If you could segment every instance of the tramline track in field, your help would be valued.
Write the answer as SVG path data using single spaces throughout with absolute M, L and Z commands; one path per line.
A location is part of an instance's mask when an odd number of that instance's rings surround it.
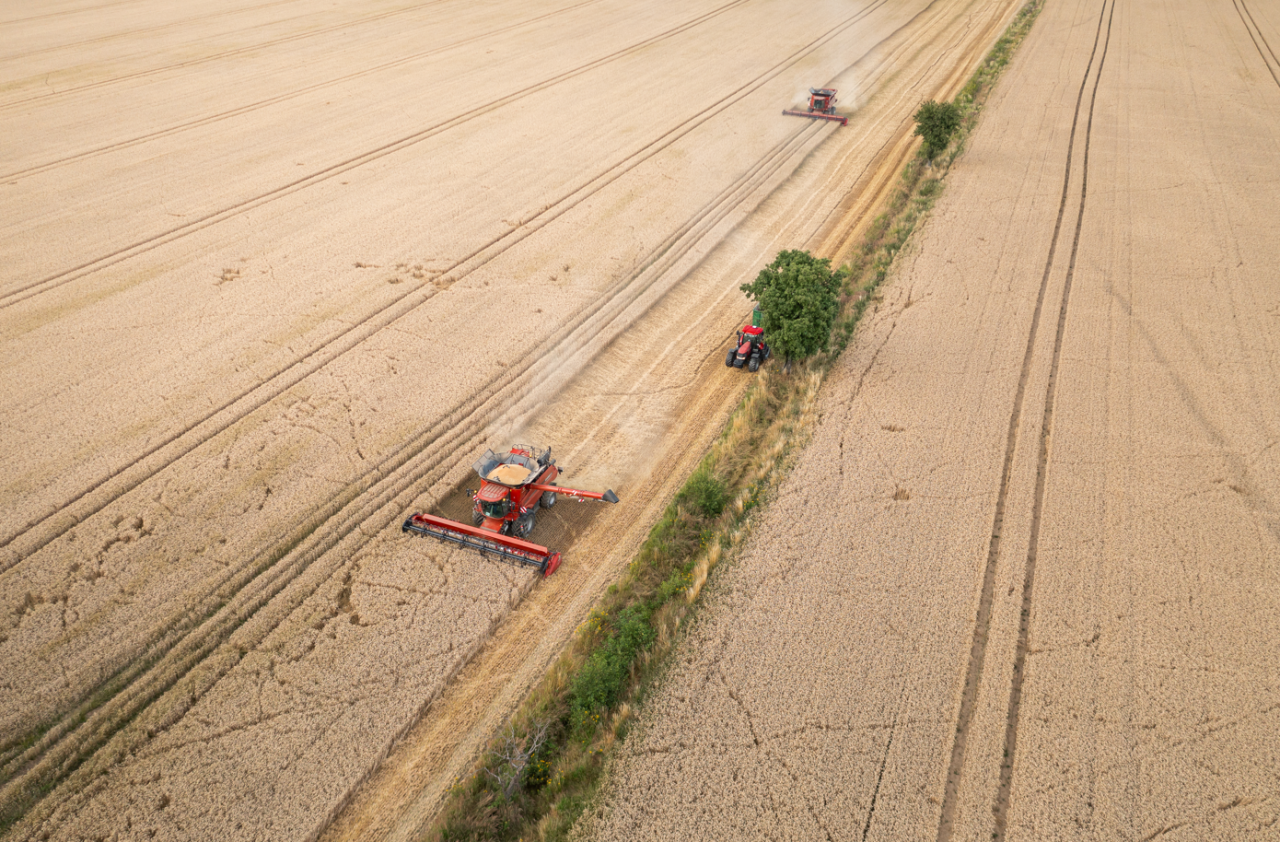
M 421 10 L 422 6 L 404 8 L 366 16 L 347 22 L 278 38 L 205 56 L 146 70 L 69 87 L 24 98 L 0 102 L 0 111 L 35 102 L 42 102 L 50 99 L 179 70 L 238 56 L 256 54 L 268 48 L 345 30 L 362 24 L 379 21 Z M 308 14 L 296 17 L 254 26 L 249 29 L 280 25 L 290 20 L 305 18 Z M 447 0 L 432 0 L 428 5 L 443 3 Z
M 1068 269 L 1064 280 L 1054 342 L 1051 374 L 1046 388 L 1033 515 L 1033 532 L 1024 571 L 1021 624 L 1006 718 L 1005 754 L 993 807 L 999 836 L 1007 814 L 1009 784 L 1012 772 L 1022 680 L 1025 662 L 1039 520 L 1043 499 L 1055 385 L 1073 271 L 1084 211 L 1088 153 L 1096 93 L 1110 38 L 1110 12 L 1113 17 L 1115 0 L 1103 0 L 1098 17 L 1094 43 L 1079 89 L 1068 144 L 1059 207 L 1028 336 L 1007 435 L 1005 455 L 982 583 L 977 617 L 945 785 L 945 794 L 937 831 L 938 842 L 947 842 L 952 838 L 961 784 L 965 769 L 965 753 L 983 673 L 992 616 L 995 575 L 1000 556 L 1001 538 L 1013 469 L 1043 308 L 1071 193 L 1074 150 L 1086 89 L 1093 78 L 1093 96 L 1089 103 L 1082 140 L 1083 154 L 1079 211 L 1075 224 Z
M 275 0 L 274 2 L 258 3 L 252 6 L 238 9 L 223 10 L 154 26 L 122 31 L 87 39 L 44 47 L 22 53 L 16 53 L 0 56 L 0 62 L 9 61 L 62 50 L 67 50 L 124 38 L 135 37 L 142 34 L 157 32 L 189 25 L 193 23 L 232 15 L 258 11 L 276 6 L 295 4 L 300 0 Z M 275 25 L 297 19 L 300 15 L 293 18 L 285 18 L 265 25 Z M 7 26 L 11 22 L 0 22 L 0 27 Z M 99 5 L 93 11 L 98 12 L 103 6 Z
M 263 382 L 232 397 L 147 450 L 127 466 L 109 474 L 47 514 L 0 540 L 0 550 L 6 549 L 37 528 L 50 525 L 41 536 L 10 551 L 8 560 L 0 560 L 0 572 L 66 533 L 71 528 L 261 406 L 427 301 L 435 292 L 416 287 L 359 320 L 288 365 L 264 377 Z M 768 70 L 681 123 L 525 219 L 521 225 L 488 241 L 443 270 L 442 277 L 457 282 L 705 123 L 886 2 L 877 0 Z M 800 127 L 764 158 L 771 158 L 784 145 L 804 136 L 804 127 Z M 106 498 L 90 501 L 73 512 L 67 510 L 104 488 Z M 141 465 L 155 457 L 156 466 Z M 131 253 L 112 262 L 133 257 Z M 735 0 L 734 6 L 747 0 Z
M 746 197 L 793 158 L 802 142 L 820 135 L 822 126 L 808 125 L 789 138 L 652 252 L 647 260 L 590 309 L 543 344 L 524 367 L 509 373 L 401 446 L 320 506 L 308 520 L 296 526 L 278 543 L 210 587 L 200 609 L 189 609 L 170 623 L 170 632 L 134 661 L 82 696 L 81 704 L 46 730 L 36 743 L 23 750 L 21 742 L 6 749 L 0 779 L 10 781 L 0 789 L 0 809 L 34 778 L 43 787 L 66 776 L 149 704 L 182 679 L 262 607 L 305 572 L 311 572 L 312 586 L 291 592 L 291 608 L 302 602 L 351 555 L 340 554 L 321 570 L 311 570 L 314 563 L 344 540 L 364 540 L 358 526 L 376 533 L 401 515 L 412 496 L 440 481 L 453 466 L 457 453 L 476 449 L 492 419 L 559 372 L 549 359 L 576 358 L 581 364 L 608 345 L 654 302 L 645 303 L 637 314 L 624 311 L 700 242 L 706 233 L 739 207 Z M 216 667 L 202 670 L 200 691 L 192 691 L 191 703 L 239 660 L 224 658 Z M 217 593 L 236 593 L 226 604 Z
M 493 29 L 481 34 L 424 50 L 367 68 L 310 85 L 276 96 L 116 142 L 8 173 L 0 174 L 0 181 L 27 177 L 56 169 L 62 166 L 135 146 L 237 117 L 343 83 L 415 62 L 456 48 L 478 42 L 597 3 L 602 0 L 584 0 L 577 3 L 515 23 Z
M 726 196 L 719 199 L 694 218 L 684 231 L 678 233 L 655 249 L 654 257 L 665 256 L 670 260 L 676 259 L 696 242 L 696 238 L 691 240 L 682 248 L 673 249 L 678 243 L 681 235 L 691 230 L 701 220 L 705 221 L 709 213 L 716 209 L 716 205 L 720 204 L 720 213 L 713 217 L 710 224 L 714 224 L 723 214 L 735 207 L 739 199 L 734 191 L 729 191 Z M 174 646 L 181 634 L 174 634 L 155 644 L 147 657 L 140 659 L 135 665 L 113 675 L 104 685 L 127 685 L 133 681 L 130 675 L 136 675 L 149 664 L 154 663 L 161 654 Z M 771 156 L 772 162 L 768 159 L 757 166 L 756 172 L 747 174 L 757 176 L 755 181 L 759 180 L 759 170 L 763 167 L 770 172 L 778 166 L 785 162 L 792 153 L 790 145 L 796 142 L 815 135 L 821 130 L 821 126 L 808 126 L 803 128 L 776 149 Z M 515 376 L 524 372 L 510 372 L 500 383 L 490 382 L 482 394 L 493 394 L 500 390 L 517 394 L 529 387 Z M 445 439 L 440 439 L 441 429 L 433 428 L 424 435 L 428 440 L 434 438 L 440 440 L 441 444 L 432 449 L 440 454 L 441 458 L 455 448 L 453 440 L 460 428 L 453 427 L 453 434 Z M 241 582 L 233 584 L 239 589 L 245 587 L 246 581 L 252 581 L 256 574 L 261 571 L 272 562 L 273 553 L 268 552 L 263 554 L 245 575 L 240 575 Z M 385 475 L 392 457 L 367 472 L 364 479 L 358 481 L 352 485 L 366 485 L 371 482 L 372 477 Z M 459 406 L 447 414 L 446 418 L 456 418 L 461 414 L 474 413 L 479 401 L 474 400 L 469 402 L 471 406 Z M 326 511 L 337 511 L 350 501 L 349 494 L 342 500 L 337 496 L 330 501 L 331 505 L 324 507 Z M 36 752 L 23 752 L 24 758 L 18 761 L 16 767 L 29 763 Z M 301 526 L 303 536 L 316 528 L 315 519 Z M 6 763 L 4 778 L 16 771 L 14 763 Z M 434 481 L 445 472 L 446 467 L 439 467 L 435 476 L 427 477 L 428 481 Z M 739 193 L 743 185 L 750 190 L 753 186 L 752 180 L 748 178 L 739 184 Z M 211 591 L 225 590 L 222 586 L 230 583 L 224 580 L 215 584 Z M 617 292 L 616 288 L 603 297 L 602 301 L 609 301 Z M 300 536 L 296 534 L 291 534 L 286 544 L 299 540 Z M 546 353 L 553 343 L 549 341 L 538 353 Z M 51 731 L 44 743 L 47 743 L 58 735 Z M 471 425 L 477 432 L 483 429 L 483 423 Z M 145 694 L 148 698 L 153 698 L 161 691 Z M 99 510 L 111 501 L 105 501 L 96 509 Z M 84 715 L 86 711 L 79 709 L 76 716 Z M 442 423 L 437 427 L 448 427 L 448 421 Z M 289 577 L 284 577 L 279 587 L 288 581 Z M 643 290 L 637 290 L 631 297 L 632 299 Z M 617 287 L 623 287 L 628 282 L 624 280 Z M 460 445 L 464 451 L 469 443 Z M 280 588 L 270 588 L 272 594 Z M 139 484 L 144 478 L 140 478 L 133 485 Z M 186 623 L 185 627 L 190 628 L 193 623 Z M 580 314 L 584 319 L 587 314 Z
M 1001 768 L 999 788 L 993 806 L 997 833 L 1002 839 L 1006 828 L 1013 767 L 1016 759 L 1017 737 L 1029 642 L 1029 631 L 1039 539 L 1043 512 L 1055 408 L 1063 342 L 1087 198 L 1090 145 L 1098 90 L 1110 43 L 1116 0 L 1110 0 L 1105 36 L 1093 84 L 1084 136 L 1084 144 L 1080 176 L 1079 205 L 1057 321 L 1040 434 L 1030 540 L 1024 568 L 1018 638 L 1006 717 L 1003 756 L 1007 759 Z
M 6 26 L 11 24 L 26 23 L 33 21 L 79 14 L 83 13 L 84 9 L 69 9 L 0 21 L 0 26 Z M 106 8 L 129 5 L 140 1 L 138 0 L 114 0 L 114 2 L 104 2 L 97 5 L 96 11 Z
M 282 564 L 286 561 L 294 572 L 280 571 L 282 585 L 294 581 L 298 574 L 307 573 L 312 580 L 323 581 L 330 573 L 316 562 L 331 548 L 338 546 L 342 541 L 363 543 L 363 539 L 353 528 L 369 521 L 371 512 L 375 520 L 371 527 L 381 521 L 384 511 L 393 519 L 403 515 L 402 507 L 395 496 L 395 490 L 389 485 L 376 489 L 370 488 L 353 496 L 349 493 L 334 496 L 334 515 L 316 517 L 296 528 L 294 537 L 299 541 L 298 555 L 291 559 L 281 558 Z M 399 473 L 394 482 L 407 493 L 414 492 L 415 488 L 428 488 L 446 473 L 448 466 L 439 461 L 431 462 L 436 455 L 448 453 L 460 441 L 464 443 L 477 440 L 484 430 L 483 424 L 490 416 L 480 417 L 492 401 L 489 412 L 501 411 L 503 400 L 496 390 L 489 390 L 489 399 L 469 410 L 458 408 L 466 414 L 467 422 L 474 431 L 470 437 L 454 438 L 454 445 L 437 447 L 425 433 L 420 439 L 430 442 L 431 459 L 427 454 L 428 447 L 416 454 L 410 454 L 397 466 L 386 460 L 365 476 L 367 480 L 388 470 Z M 730 195 L 725 195 L 721 206 L 722 214 L 714 219 L 709 216 L 717 209 L 709 207 L 691 220 L 690 225 L 705 222 L 700 233 L 686 226 L 688 236 L 684 242 L 670 241 L 655 249 L 646 264 L 637 270 L 637 275 L 653 266 L 656 274 L 649 278 L 648 285 L 652 284 L 684 254 L 695 246 L 701 236 L 722 218 L 736 208 L 740 199 Z M 128 720 L 120 718 L 118 709 L 114 727 L 109 721 L 100 718 L 85 729 L 95 731 L 99 744 L 110 738 Z M 150 690 L 135 683 L 130 679 L 119 695 L 129 693 L 133 711 L 141 710 L 147 703 L 146 695 Z M 585 328 L 580 339 L 594 347 L 596 351 L 579 346 L 587 359 L 610 341 L 601 328 L 590 334 Z M 248 613 L 240 612 L 228 612 L 222 619 L 238 627 L 254 610 L 242 599 L 239 606 L 251 608 Z M 784 165 L 789 158 L 798 153 L 798 148 L 781 144 L 773 153 L 779 160 L 778 167 Z M 80 763 L 88 752 L 82 752 L 79 759 L 72 755 L 65 755 L 58 769 L 71 770 Z M 785 143 L 795 143 L 802 146 L 819 134 L 815 131 L 797 133 Z M 627 304 L 614 308 L 613 320 L 618 320 L 617 327 L 619 332 L 631 322 L 621 318 Z M 518 383 L 507 377 L 505 392 L 514 390 L 517 395 L 528 386 L 528 380 Z M 555 376 L 556 372 L 551 370 L 537 373 L 519 372 L 517 376 L 540 376 L 544 378 Z M 264 604 L 263 590 L 259 590 L 253 600 L 259 605 Z M 755 182 L 756 185 L 770 174 L 761 170 Z M 339 514 L 344 522 L 335 526 L 331 521 Z M 202 679 L 211 683 L 217 680 L 218 674 Z M 630 298 L 633 303 L 642 293 L 641 289 Z M 743 183 L 742 189 L 749 192 L 753 185 Z M 342 562 L 326 559 L 328 567 Z M 94 718 L 99 715 L 90 708 L 87 715 Z M 170 664 L 175 663 L 167 654 L 164 659 Z M 592 324 L 606 319 L 603 315 Z M 661 260 L 666 268 L 656 266 Z M 615 289 L 627 285 L 621 282 Z M 153 658 L 151 663 L 160 663 Z M 157 693 L 165 691 L 160 687 Z
M 581 75 L 682 33 L 751 0 L 731 0 L 731 2 L 695 19 L 609 54 L 469 109 L 463 113 L 301 177 L 290 182 L 128 245 L 102 256 L 0 294 L 0 309 L 6 308 L 217 224 L 314 185 L 331 179 L 405 149 L 567 80 Z M 571 191 L 549 206 L 553 208 L 576 191 Z M 624 160 L 606 169 L 604 175 L 631 159 Z M 501 235 L 480 248 L 491 246 L 507 235 Z M 690 120 L 701 122 L 696 116 Z
M 1280 61 L 1255 19 L 1245 0 L 1233 0 L 1233 4 L 1253 43 L 1271 76 L 1278 86 L 1280 86 Z

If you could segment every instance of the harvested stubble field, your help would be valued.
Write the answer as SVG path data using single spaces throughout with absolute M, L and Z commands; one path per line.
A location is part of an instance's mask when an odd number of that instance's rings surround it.
M 0 799 L 6 839 L 410 838 L 618 572 L 738 398 L 745 379 L 718 362 L 747 305 L 736 288 L 782 247 L 838 255 L 892 181 L 909 147 L 909 115 L 922 98 L 951 95 L 1017 7 L 1012 0 L 833 1 L 801 14 L 781 0 L 640 4 L 593 0 L 559 4 L 292 0 L 188 3 L 68 1 L 0 11 L 0 365 L 6 397 L 0 416 Z M 445 503 L 481 451 L 516 439 L 551 445 L 573 484 L 616 488 L 624 503 L 535 534 L 571 552 L 550 581 L 398 532 L 405 514 Z M 779 116 L 812 84 L 840 88 L 849 127 Z
M 592 839 L 1007 839 L 1208 840 L 1276 839 L 1280 832 L 1280 287 L 1275 280 L 1280 215 L 1280 17 L 1255 0 L 1173 4 L 1144 0 L 1049 0 L 949 177 L 945 193 L 826 385 L 813 437 L 738 563 L 721 571 L 708 604 L 614 769 L 607 799 L 583 832 Z

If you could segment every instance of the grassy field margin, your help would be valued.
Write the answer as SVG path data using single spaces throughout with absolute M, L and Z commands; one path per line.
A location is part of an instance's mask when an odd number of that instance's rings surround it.
M 611 587 L 499 736 L 492 740 L 472 776 L 456 783 L 426 839 L 434 840 L 563 840 L 597 793 L 608 763 L 625 737 L 646 694 L 665 667 L 680 630 L 699 606 L 698 598 L 712 568 L 739 551 L 757 512 L 785 475 L 793 455 L 806 441 L 821 383 L 852 337 L 856 326 L 915 227 L 940 195 L 945 175 L 963 148 L 991 89 L 1037 16 L 1045 0 L 1031 0 L 1018 13 L 954 101 L 961 110 L 962 124 L 947 150 L 930 167 L 919 154 L 907 163 L 886 211 L 875 219 L 843 273 L 842 311 L 835 328 L 831 351 L 783 372 L 777 362 L 761 370 L 714 444 L 670 504 L 622 578 Z

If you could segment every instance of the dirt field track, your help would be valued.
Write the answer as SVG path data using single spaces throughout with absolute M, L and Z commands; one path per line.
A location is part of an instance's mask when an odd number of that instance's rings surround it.
M 1280 180 L 1280 14 L 1258 1 L 1049 0 L 987 109 L 939 204 L 823 394 L 822 421 L 740 563 L 725 570 L 675 669 L 654 697 L 612 775 L 609 801 L 586 829 L 592 839 L 1236 840 L 1280 838 L 1280 283 Z
M 914 106 L 955 92 L 1017 7 L 1016 0 L 834 0 L 803 12 L 782 0 L 490 2 L 65 0 L 0 8 L 0 445 L 0 801 L 9 839 L 211 839 L 411 838 L 631 554 L 738 398 L 745 378 L 719 364 L 729 335 L 749 310 L 737 288 L 783 247 L 839 256 L 902 165 Z M 551 446 L 573 484 L 617 490 L 623 503 L 566 521 L 543 520 L 532 537 L 567 551 L 562 569 L 548 581 L 398 531 L 405 514 L 444 502 L 480 452 L 518 439 Z M 812 84 L 839 87 L 849 127 L 781 117 Z

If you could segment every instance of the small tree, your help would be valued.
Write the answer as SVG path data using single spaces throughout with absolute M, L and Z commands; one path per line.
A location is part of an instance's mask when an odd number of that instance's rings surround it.
M 922 137 L 924 142 L 924 152 L 927 159 L 932 162 L 937 154 L 944 150 L 960 124 L 960 110 L 954 103 L 940 103 L 930 100 L 922 104 L 914 115 L 916 123 L 915 135 Z
M 779 253 L 773 262 L 759 273 L 753 283 L 741 285 L 741 289 L 757 302 L 762 312 L 762 324 L 767 342 L 788 360 L 801 359 L 828 349 L 832 327 L 839 310 L 838 293 L 843 273 L 831 271 L 829 258 L 817 259 L 805 251 L 787 250 Z
M 510 725 L 507 733 L 500 739 L 497 747 L 492 754 L 493 762 L 482 769 L 506 800 L 510 800 L 518 787 L 524 779 L 526 770 L 531 760 L 546 743 L 551 722 L 536 723 L 524 737 L 518 737 L 514 724 Z

